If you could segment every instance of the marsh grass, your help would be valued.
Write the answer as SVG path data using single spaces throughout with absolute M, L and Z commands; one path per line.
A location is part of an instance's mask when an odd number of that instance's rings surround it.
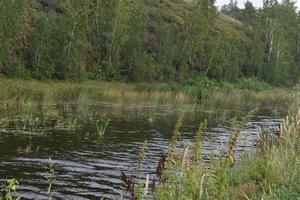
M 169 105 L 181 105 L 186 103 L 190 104 L 193 103 L 193 97 L 187 95 L 180 91 L 161 91 L 157 90 L 153 91 L 137 91 L 134 84 L 130 84 L 115 82 L 110 82 L 88 81 L 80 83 L 64 82 L 57 81 L 41 82 L 33 80 L 24 80 L 0 78 L 0 87 L 3 88 L 0 94 L 0 102 L 5 103 L 18 105 L 31 104 L 39 105 L 48 104 L 55 104 L 61 107 L 61 109 L 68 105 L 84 103 L 97 103 L 101 102 L 116 105 L 133 105 L 146 106 Z M 159 84 L 155 85 L 159 87 Z
M 260 107 L 258 108 L 271 109 L 290 108 L 295 99 L 291 90 L 289 90 L 274 88 L 274 89 L 263 91 L 238 90 L 222 91 L 222 90 L 214 92 L 206 99 L 202 100 L 201 108 L 205 110 L 229 110 L 227 111 L 240 110 L 248 111 Z M 285 116 L 289 112 L 284 112 Z
M 254 90 L 230 89 L 223 89 L 213 90 L 204 98 L 199 99 L 198 97 L 186 92 L 178 85 L 174 86 L 164 83 L 133 83 L 129 84 L 118 82 L 111 82 L 89 81 L 79 83 L 77 82 L 54 81 L 42 82 L 34 80 L 24 80 L 0 78 L 0 86 L 2 89 L 0 93 L 0 101 L 2 106 L 14 106 L 16 107 L 32 105 L 41 108 L 46 105 L 56 105 L 61 112 L 74 109 L 80 105 L 85 104 L 100 104 L 112 106 L 126 106 L 143 107 L 170 106 L 187 109 L 190 108 L 214 111 L 226 110 L 230 111 L 235 110 L 250 110 L 259 107 L 268 107 L 275 108 L 276 106 L 283 107 L 286 105 L 290 105 L 294 98 L 290 89 L 280 89 L 276 88 L 267 90 L 258 91 Z

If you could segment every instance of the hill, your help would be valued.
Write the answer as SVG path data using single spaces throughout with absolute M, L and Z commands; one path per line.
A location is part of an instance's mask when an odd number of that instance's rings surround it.
M 233 18 L 219 12 L 214 6 L 210 0 L 192 1 L 188 0 L 109 0 L 88 0 L 84 1 L 76 0 L 43 0 L 21 1 L 5 0 L 0 6 L 0 40 L 5 41 L 0 44 L 0 66 L 1 72 L 8 76 L 13 77 L 44 79 L 69 79 L 76 80 L 89 79 L 139 81 L 177 81 L 181 82 L 201 76 L 219 81 L 228 81 L 233 82 L 245 77 L 258 79 L 276 84 L 284 84 L 290 81 L 295 81 L 300 71 L 296 65 L 299 61 L 296 48 L 297 30 L 293 29 L 297 15 L 292 6 L 279 4 L 269 8 L 278 11 L 256 10 L 249 1 L 245 10 L 231 9 L 230 5 L 227 11 Z M 270 24 L 266 19 L 274 18 L 278 22 Z M 282 13 L 282 17 L 275 17 L 272 13 Z M 276 36 L 272 35 L 273 29 L 277 29 Z M 274 41 L 267 41 L 268 37 Z M 291 21 L 290 26 L 285 24 Z

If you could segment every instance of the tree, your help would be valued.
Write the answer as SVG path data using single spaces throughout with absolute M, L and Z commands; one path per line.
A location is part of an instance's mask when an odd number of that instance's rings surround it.
M 7 0 L 0 2 L 0 65 L 1 71 L 10 76 L 22 76 L 23 73 L 25 73 L 25 70 L 23 61 L 18 54 L 18 50 L 24 46 L 27 45 L 23 33 L 23 23 L 22 22 L 26 6 L 26 1 L 22 0 L 15 1 L 13 0 Z
M 65 10 L 65 14 L 60 16 L 58 20 L 58 27 L 56 52 L 57 60 L 55 67 L 55 77 L 62 79 L 62 78 L 77 79 L 81 79 L 85 77 L 85 58 L 88 46 L 87 41 L 86 35 L 88 26 L 87 22 L 88 18 L 88 10 L 90 1 L 72 0 Z
M 235 0 L 230 0 L 229 4 L 227 5 L 222 6 L 221 11 L 223 13 L 234 18 L 238 18 L 240 14 L 241 10 L 239 9 L 237 5 L 237 1 Z
M 56 78 L 54 77 L 57 61 L 57 56 L 55 52 L 57 51 L 57 36 L 56 36 L 59 31 L 57 28 L 57 16 L 55 12 L 52 11 L 48 13 L 40 13 L 36 18 L 33 24 L 33 30 L 29 37 L 30 44 L 30 48 L 28 48 L 30 61 L 29 65 L 32 67 L 32 73 L 33 77 L 40 79 L 47 78 Z

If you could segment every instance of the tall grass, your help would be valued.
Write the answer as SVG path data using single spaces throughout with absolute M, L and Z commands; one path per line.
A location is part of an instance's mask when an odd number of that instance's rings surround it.
M 211 110 L 237 110 L 241 109 L 247 111 L 257 108 L 257 107 L 265 109 L 273 109 L 273 110 L 282 108 L 286 109 L 289 108 L 291 103 L 294 102 L 293 92 L 290 90 L 275 88 L 271 90 L 260 91 L 242 90 L 228 90 L 230 91 L 222 90 L 216 91 L 211 94 L 207 99 L 202 100 L 202 106 L 201 104 L 202 109 Z M 288 113 L 283 113 L 286 114 Z
M 0 78 L 0 86 L 2 89 L 0 93 L 0 102 L 14 104 L 44 104 L 42 103 L 51 104 L 56 104 L 63 107 L 66 103 L 70 104 L 91 103 L 103 103 L 115 105 L 142 106 L 173 105 L 190 104 L 194 102 L 194 98 L 180 91 L 172 91 L 168 90 L 164 91 L 158 90 L 152 91 L 146 90 L 136 90 L 136 85 L 117 82 L 86 81 L 81 83 L 63 82 L 57 81 L 41 82 L 33 80 L 24 80 Z M 161 84 L 156 84 L 158 88 Z
M 277 88 L 259 91 L 246 89 L 244 90 L 231 88 L 227 88 L 212 89 L 206 97 L 200 99 L 196 94 L 190 93 L 185 88 L 188 86 L 181 86 L 177 84 L 155 83 L 133 83 L 129 84 L 118 82 L 87 81 L 82 83 L 59 81 L 53 81 L 43 82 L 32 80 L 24 80 L 0 78 L 0 86 L 2 89 L 0 92 L 0 101 L 2 105 L 14 106 L 18 108 L 23 105 L 37 105 L 40 109 L 45 105 L 54 104 L 58 106 L 61 110 L 74 109 L 73 105 L 77 106 L 83 104 L 100 104 L 114 106 L 129 106 L 140 107 L 166 106 L 187 107 L 189 104 L 193 109 L 198 108 L 214 111 L 225 110 L 238 110 L 242 109 L 249 110 L 259 107 L 269 107 L 274 108 L 279 107 L 283 107 L 290 104 L 293 100 L 292 90 L 278 89 Z
M 237 164 L 235 161 L 235 146 L 239 133 L 243 128 L 251 115 L 244 118 L 243 122 L 238 125 L 237 132 L 233 133 L 230 140 L 226 151 L 216 155 L 212 155 L 210 163 L 206 165 L 202 160 L 202 149 L 201 144 L 205 130 L 206 122 L 201 124 L 193 146 L 192 147 L 193 151 L 187 155 L 189 151 L 188 146 L 182 150 L 176 149 L 180 154 L 175 158 L 173 153 L 169 154 L 163 175 L 165 181 L 160 183 L 156 188 L 155 193 L 157 199 L 221 199 L 229 200 L 242 199 L 299 199 L 300 195 L 300 132 L 300 110 L 297 115 L 293 117 L 287 117 L 278 132 L 276 136 L 270 137 L 259 136 L 259 147 L 256 153 L 251 156 L 245 154 Z M 174 138 L 177 138 L 178 132 L 178 126 L 175 127 Z M 174 152 L 174 145 L 169 148 Z

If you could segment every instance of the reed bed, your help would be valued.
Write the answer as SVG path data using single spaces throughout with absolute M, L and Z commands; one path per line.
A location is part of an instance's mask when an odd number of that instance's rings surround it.
M 274 88 L 274 89 L 262 91 L 240 90 L 229 90 L 231 91 L 222 90 L 214 92 L 206 99 L 203 100 L 202 105 L 202 109 L 211 110 L 241 110 L 248 111 L 257 108 L 269 109 L 273 110 L 282 108 L 286 109 L 291 108 L 291 104 L 295 102 L 294 94 L 294 90 L 288 89 Z M 287 112 L 283 113 L 287 115 Z
M 203 110 L 220 111 L 244 110 L 248 111 L 257 107 L 267 107 L 275 109 L 277 107 L 289 107 L 294 100 L 294 92 L 290 89 L 280 89 L 276 88 L 269 90 L 261 91 L 234 89 L 219 89 L 215 91 L 211 91 L 207 97 L 200 99 L 187 93 L 179 86 L 173 88 L 164 83 L 148 83 L 152 87 L 139 83 L 133 83 L 129 84 L 118 82 L 111 82 L 89 81 L 80 83 L 76 82 L 56 81 L 45 81 L 10 79 L 0 78 L 0 86 L 2 89 L 0 92 L 0 101 L 1 105 L 13 105 L 17 106 L 33 104 L 42 107 L 45 105 L 51 105 L 55 104 L 63 109 L 69 105 L 96 104 L 102 104 L 108 106 L 114 106 L 119 107 L 123 106 L 144 107 L 154 107 L 171 106 L 179 108 L 194 109 L 198 108 Z
M 194 98 L 180 91 L 136 91 L 136 85 L 117 82 L 104 82 L 88 81 L 80 83 L 71 82 L 55 81 L 42 82 L 33 80 L 24 80 L 0 78 L 0 86 L 2 89 L 0 93 L 0 102 L 4 103 L 25 104 L 55 104 L 59 105 L 68 103 L 69 104 L 78 104 L 82 103 L 89 104 L 103 103 L 115 105 L 140 106 L 153 106 L 176 105 L 190 104 L 194 102 Z

